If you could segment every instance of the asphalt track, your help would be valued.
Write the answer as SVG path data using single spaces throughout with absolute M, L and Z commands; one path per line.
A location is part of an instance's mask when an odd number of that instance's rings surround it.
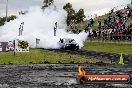
M 131 81 L 127 84 L 83 84 L 78 84 L 76 79 L 78 76 L 78 64 L 68 64 L 64 65 L 60 64 L 34 64 L 32 65 L 0 65 L 0 88 L 132 88 L 132 81 Z M 83 65 L 82 65 L 85 69 L 88 75 L 89 74 L 130 74 L 132 77 L 132 65 L 111 65 L 103 66 L 93 65 L 87 64 Z
M 79 51 L 71 50 L 73 51 L 69 50 L 65 50 L 53 49 L 49 49 L 50 51 L 59 52 L 73 54 L 81 55 L 86 56 L 90 56 L 94 57 L 98 59 L 105 60 L 111 60 L 113 62 L 117 62 L 118 63 L 119 62 L 120 54 L 113 53 L 101 52 L 96 51 L 82 50 L 77 50 Z M 123 54 L 124 62 L 126 64 L 132 64 L 132 54 Z

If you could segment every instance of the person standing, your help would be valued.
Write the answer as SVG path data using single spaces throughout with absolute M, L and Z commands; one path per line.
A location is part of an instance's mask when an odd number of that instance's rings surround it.
M 98 21 L 98 30 L 101 30 L 101 21 Z
M 56 36 L 57 26 L 57 22 L 55 23 L 54 32 L 54 36 Z

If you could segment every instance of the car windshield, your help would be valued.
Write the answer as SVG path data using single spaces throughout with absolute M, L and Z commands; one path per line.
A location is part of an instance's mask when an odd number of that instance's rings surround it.
M 63 43 L 69 43 L 67 44 L 73 43 L 76 41 L 73 39 L 65 39 L 65 42 Z

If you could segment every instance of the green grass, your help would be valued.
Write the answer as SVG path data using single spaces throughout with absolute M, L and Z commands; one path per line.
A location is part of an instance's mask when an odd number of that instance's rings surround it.
M 132 54 L 132 44 L 126 44 L 114 43 L 110 43 L 96 42 L 92 42 L 86 41 L 83 48 L 86 49 L 96 51 L 106 52 L 115 53 L 119 53 L 128 54 Z
M 0 64 L 30 64 L 28 63 L 33 64 L 40 64 L 44 63 L 57 64 L 63 64 L 78 63 L 78 64 L 81 63 L 79 64 L 84 63 L 93 63 L 100 62 L 102 61 L 100 60 L 96 59 L 92 57 L 87 57 L 78 55 L 74 55 L 70 54 L 57 52 L 45 50 L 39 49 L 30 49 L 30 52 L 28 53 L 16 53 L 16 56 L 14 56 L 13 52 L 0 52 Z M 101 62 L 103 62 L 104 63 L 111 63 L 111 61 L 106 60 Z
M 132 22 L 132 17 L 129 17 L 128 20 L 130 22 Z

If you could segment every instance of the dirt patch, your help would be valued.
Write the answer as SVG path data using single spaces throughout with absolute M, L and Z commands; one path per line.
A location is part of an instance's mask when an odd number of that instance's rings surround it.
M 82 85 L 78 84 L 76 79 L 78 75 L 78 64 L 69 64 L 65 65 L 59 64 L 48 64 L 50 65 L 44 64 L 36 64 L 34 65 L 0 65 L 0 87 L 11 88 L 43 88 L 81 88 L 116 88 L 121 86 L 122 85 L 127 88 L 131 88 L 132 86 L 132 82 L 129 83 L 131 84 L 90 84 Z M 91 65 L 85 65 L 87 64 L 83 65 L 88 75 L 89 74 L 128 74 L 132 75 L 132 66 L 130 65 L 109 65 L 105 66 Z

